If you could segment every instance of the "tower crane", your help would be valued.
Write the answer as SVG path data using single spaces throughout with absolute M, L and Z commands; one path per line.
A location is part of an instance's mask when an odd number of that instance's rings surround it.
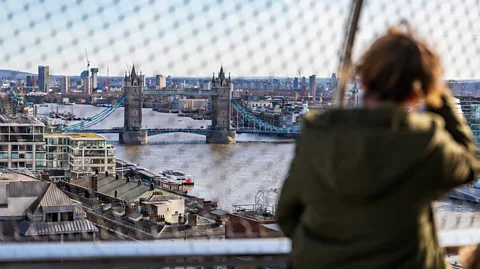
M 90 63 L 88 57 L 87 51 L 85 47 L 85 52 L 87 63 L 87 72 L 89 72 L 90 68 Z

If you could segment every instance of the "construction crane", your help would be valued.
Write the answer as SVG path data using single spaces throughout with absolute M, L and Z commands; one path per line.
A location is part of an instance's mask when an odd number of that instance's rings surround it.
M 85 47 L 85 52 L 87 63 L 87 72 L 89 72 L 90 68 L 90 63 L 88 57 L 87 51 Z

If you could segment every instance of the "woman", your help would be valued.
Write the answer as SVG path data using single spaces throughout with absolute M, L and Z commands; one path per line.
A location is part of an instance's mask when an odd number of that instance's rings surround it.
M 476 158 L 476 148 L 470 129 L 454 108 L 451 96 L 444 86 L 439 58 L 428 46 L 406 33 L 391 29 L 387 34 L 376 40 L 362 58 L 356 70 L 364 90 L 364 108 L 345 110 L 332 109 L 324 113 L 310 113 L 305 117 L 303 134 L 299 138 L 296 145 L 296 154 L 281 193 L 277 211 L 277 219 L 285 235 L 292 239 L 292 262 L 294 268 L 389 268 L 445 268 L 444 252 L 438 243 L 431 206 L 431 202 L 444 196 L 455 187 L 474 180 L 480 168 Z

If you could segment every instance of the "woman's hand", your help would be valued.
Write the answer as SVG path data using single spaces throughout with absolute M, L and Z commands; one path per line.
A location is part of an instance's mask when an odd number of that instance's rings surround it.
M 445 92 L 449 91 L 444 82 L 438 82 L 425 97 L 425 101 L 426 105 L 430 108 L 437 109 L 443 106 L 443 101 L 444 103 L 443 97 Z

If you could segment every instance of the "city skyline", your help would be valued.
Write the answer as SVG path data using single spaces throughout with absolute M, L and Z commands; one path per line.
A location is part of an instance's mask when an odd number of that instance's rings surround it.
M 232 3 L 227 1 L 173 1 L 167 5 L 161 1 L 146 0 L 133 3 L 123 0 L 117 0 L 99 3 L 92 0 L 76 1 L 51 1 L 5 1 L 6 16 L 0 19 L 3 24 L 8 26 L 0 42 L 2 64 L 0 68 L 19 70 L 34 73 L 39 65 L 50 66 L 52 74 L 65 75 L 78 75 L 86 68 L 85 47 L 92 67 L 99 67 L 99 76 L 105 76 L 108 65 L 111 77 L 122 75 L 133 62 L 147 76 L 162 74 L 175 76 L 208 77 L 222 64 L 236 77 L 261 77 L 266 76 L 295 77 L 299 68 L 303 76 L 329 77 L 338 67 L 338 52 L 343 39 L 343 26 L 349 7 L 349 1 L 345 0 L 333 2 L 325 1 L 237 1 Z M 446 78 L 457 79 L 480 78 L 480 68 L 470 60 L 480 48 L 475 39 L 480 28 L 466 11 L 476 3 L 472 0 L 467 0 L 460 6 L 443 1 L 415 3 L 405 0 L 392 5 L 387 0 L 382 0 L 366 6 L 361 19 L 355 52 L 356 56 L 372 41 L 375 35 L 384 31 L 387 25 L 393 25 L 406 16 L 422 36 L 428 36 L 428 43 L 433 43 L 442 56 L 446 72 Z M 409 2 L 408 7 L 403 7 L 400 2 Z

